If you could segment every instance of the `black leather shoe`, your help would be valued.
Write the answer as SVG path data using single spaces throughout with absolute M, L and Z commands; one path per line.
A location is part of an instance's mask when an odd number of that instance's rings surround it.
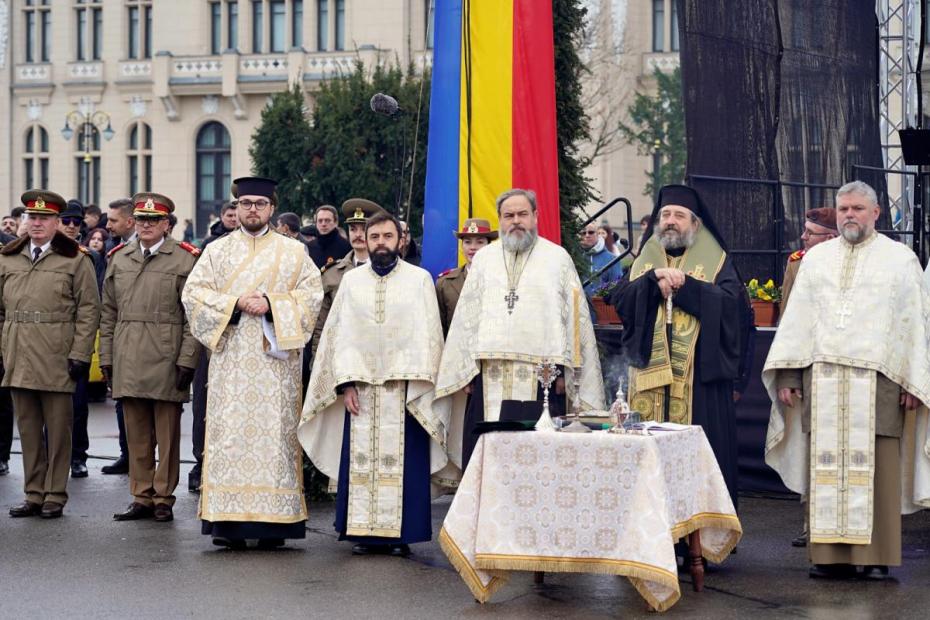
M 9 465 L 7 460 L 0 460 L 0 476 L 8 475 L 9 473 Z
M 85 463 L 78 461 L 73 461 L 71 464 L 71 478 L 84 478 L 88 477 L 89 473 Z
M 808 535 L 806 530 L 792 540 L 790 544 L 794 547 L 807 547 L 807 539 Z
M 267 538 L 263 539 L 259 539 L 257 544 L 257 548 L 264 550 L 270 550 L 282 547 L 285 545 L 285 540 L 278 538 Z
M 22 504 L 10 508 L 9 513 L 11 517 L 16 518 L 37 516 L 41 513 L 42 507 L 40 504 L 28 501 L 24 501 Z
M 129 473 L 129 467 L 128 460 L 121 455 L 119 458 L 110 465 L 105 466 L 101 468 L 101 473 L 108 475 L 124 475 Z
M 882 581 L 890 578 L 889 575 L 889 570 L 888 566 L 882 565 L 869 565 L 863 567 L 857 576 L 862 579 Z
M 173 520 L 173 511 L 171 506 L 166 504 L 159 504 L 154 507 L 153 513 L 155 522 L 168 522 Z
M 247 544 L 245 540 L 241 539 L 230 539 L 219 537 L 214 537 L 212 540 L 212 544 L 216 546 L 225 547 L 234 550 L 243 550 L 247 549 Z
M 855 578 L 857 574 L 854 566 L 847 564 L 822 564 L 818 565 L 812 565 L 809 570 L 809 577 L 811 578 L 843 580 Z
M 40 515 L 44 519 L 52 519 L 61 517 L 63 513 L 63 505 L 56 502 L 47 501 L 42 505 Z
M 406 544 L 400 544 L 398 545 L 391 545 L 390 550 L 390 555 L 396 557 L 408 557 L 411 553 L 409 546 Z
M 201 479 L 201 469 L 199 463 L 189 472 L 188 479 L 188 488 L 189 492 L 198 494 L 200 493 Z
M 113 515 L 114 520 L 119 521 L 128 521 L 152 518 L 154 516 L 154 512 L 152 508 L 133 501 L 125 511 L 121 513 L 117 513 Z
M 381 544 L 369 544 L 360 543 L 353 545 L 352 555 L 387 555 L 392 553 L 393 545 Z

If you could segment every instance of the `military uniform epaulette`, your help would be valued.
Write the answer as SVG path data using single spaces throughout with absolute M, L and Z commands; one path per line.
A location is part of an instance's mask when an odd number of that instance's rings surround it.
M 195 246 L 187 242 L 182 242 L 178 244 L 184 250 L 196 257 L 201 254 L 201 250 Z
M 789 262 L 794 262 L 802 259 L 807 251 L 803 250 L 799 250 L 792 253 L 789 257 Z
M 450 268 L 440 273 L 438 277 L 441 278 L 449 274 L 454 271 L 454 268 Z
M 92 256 L 92 254 L 91 250 L 87 247 L 79 244 L 79 250 L 86 255 L 91 256 Z
M 117 252 L 126 246 L 127 245 L 125 242 L 119 244 L 111 249 L 107 254 L 107 258 L 111 257 Z
M 331 263 L 327 263 L 320 268 L 320 271 L 321 275 L 326 272 L 328 268 L 333 264 Z

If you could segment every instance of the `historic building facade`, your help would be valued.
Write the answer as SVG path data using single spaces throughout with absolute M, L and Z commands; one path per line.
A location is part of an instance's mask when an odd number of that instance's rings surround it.
M 429 63 L 431 0 L 0 0 L 0 79 L 5 87 L 0 97 L 0 159 L 0 194 L 8 204 L 0 207 L 2 214 L 17 204 L 21 191 L 37 186 L 104 207 L 111 200 L 144 190 L 163 192 L 175 200 L 179 220 L 193 219 L 199 236 L 228 193 L 231 178 L 250 173 L 249 142 L 269 96 L 297 82 L 311 92 L 323 77 L 352 69 L 356 57 L 369 64 L 379 61 Z

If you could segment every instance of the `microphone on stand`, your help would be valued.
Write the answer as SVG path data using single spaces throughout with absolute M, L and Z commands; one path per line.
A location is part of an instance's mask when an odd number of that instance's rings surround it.
M 392 117 L 402 112 L 396 99 L 384 93 L 376 93 L 370 100 L 370 108 L 375 113 L 387 116 Z

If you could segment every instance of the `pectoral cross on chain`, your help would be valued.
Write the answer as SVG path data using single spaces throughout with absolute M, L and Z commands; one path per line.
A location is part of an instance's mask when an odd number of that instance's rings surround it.
M 519 299 L 519 297 L 516 293 L 514 289 L 510 289 L 509 293 L 506 295 L 504 299 L 507 304 L 509 314 L 512 314 L 515 304 Z
M 849 301 L 844 299 L 841 305 L 835 312 L 838 319 L 837 328 L 841 330 L 846 329 L 846 318 L 852 316 L 852 312 L 849 306 Z

